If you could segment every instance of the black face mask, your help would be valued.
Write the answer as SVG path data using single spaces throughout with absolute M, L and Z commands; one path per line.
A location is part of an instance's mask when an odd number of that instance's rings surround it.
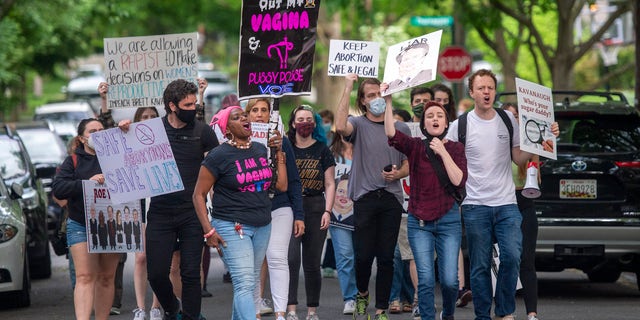
M 177 118 L 181 121 L 185 123 L 190 123 L 194 121 L 196 114 L 196 110 L 187 110 L 179 108 L 178 107 L 176 111 L 175 111 Z

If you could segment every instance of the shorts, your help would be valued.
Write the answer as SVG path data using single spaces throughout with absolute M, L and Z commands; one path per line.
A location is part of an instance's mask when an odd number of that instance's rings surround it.
M 69 218 L 67 221 L 67 240 L 68 248 L 78 243 L 87 242 L 87 231 L 86 226 L 76 221 Z
M 407 216 L 403 215 L 401 219 L 401 222 L 398 237 L 398 244 L 402 260 L 413 260 L 414 258 L 408 241 L 407 226 Z

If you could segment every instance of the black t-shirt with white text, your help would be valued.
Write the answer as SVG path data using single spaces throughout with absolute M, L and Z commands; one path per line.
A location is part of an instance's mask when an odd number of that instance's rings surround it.
M 296 163 L 302 184 L 302 193 L 306 196 L 313 196 L 322 195 L 324 192 L 324 173 L 329 168 L 336 165 L 333 155 L 327 145 L 321 142 L 317 141 L 307 148 L 299 148 L 293 145 L 296 159 Z

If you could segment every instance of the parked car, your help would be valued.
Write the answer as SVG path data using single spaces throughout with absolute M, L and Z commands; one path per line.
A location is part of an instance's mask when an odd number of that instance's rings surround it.
M 58 168 L 67 156 L 67 149 L 65 144 L 62 140 L 48 123 L 43 121 L 37 122 L 8 123 L 9 129 L 16 133 L 21 139 L 29 155 L 37 176 L 41 181 L 48 200 L 47 214 L 47 218 L 49 237 L 51 237 L 58 224 L 63 212 L 62 208 L 52 199 L 51 188 L 51 184 Z
M 16 182 L 22 187 L 23 191 L 20 201 L 27 224 L 27 246 L 31 276 L 36 279 L 47 278 L 51 277 L 51 263 L 47 221 L 47 196 L 41 180 L 37 178 L 37 174 L 27 151 L 19 137 L 6 130 L 4 124 L 0 129 L 0 165 L 4 183 L 9 186 Z
M 204 93 L 205 111 L 205 121 L 208 123 L 214 114 L 219 110 L 222 99 L 225 95 L 236 92 L 234 85 L 230 81 L 228 76 L 225 72 L 210 70 L 198 70 L 198 77 L 207 79 L 208 86 Z
M 80 98 L 83 99 L 90 99 L 99 98 L 99 94 L 97 90 L 99 83 L 105 81 L 104 73 L 102 70 L 102 66 L 98 64 L 87 64 L 83 65 L 80 65 L 74 73 L 74 76 L 66 86 L 61 89 L 65 92 L 68 100 L 72 100 Z
M 94 109 L 90 103 L 86 101 L 63 101 L 65 102 L 60 102 L 45 104 L 36 108 L 33 120 L 36 121 L 47 121 L 52 125 L 54 129 L 63 140 L 67 144 L 73 137 L 77 135 L 77 126 L 82 119 L 93 118 L 96 116 Z
M 561 271 L 567 268 L 576 268 L 585 272 L 592 282 L 615 282 L 623 271 L 634 272 L 640 280 L 640 112 L 629 103 L 622 93 L 607 92 L 555 91 L 553 95 L 555 121 L 559 122 L 560 134 L 557 140 L 557 160 L 543 158 L 540 170 L 542 195 L 534 201 L 539 227 L 536 255 L 536 267 L 538 271 Z M 515 94 L 500 94 L 498 101 L 515 101 Z
M 30 280 L 27 244 L 27 223 L 18 200 L 22 193 L 22 189 L 20 185 L 16 183 L 12 184 L 9 190 L 0 176 L 0 302 L 3 306 L 22 307 L 28 307 L 30 304 L 30 288 L 31 284 Z

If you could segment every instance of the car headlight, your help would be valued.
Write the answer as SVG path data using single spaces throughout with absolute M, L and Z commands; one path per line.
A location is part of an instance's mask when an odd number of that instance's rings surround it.
M 0 243 L 3 243 L 8 241 L 12 239 L 16 236 L 18 232 L 18 228 L 12 225 L 5 224 L 1 224 L 3 225 L 0 225 Z

